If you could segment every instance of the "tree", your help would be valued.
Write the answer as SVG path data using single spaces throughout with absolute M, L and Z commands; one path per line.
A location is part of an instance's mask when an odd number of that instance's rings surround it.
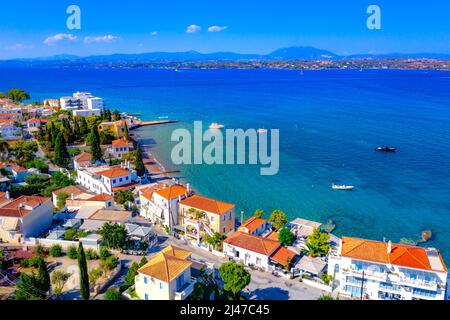
M 134 200 L 134 199 L 132 191 L 129 190 L 125 191 L 120 191 L 114 194 L 115 202 L 120 204 L 122 205 L 126 204 L 126 203 Z
M 40 283 L 38 279 L 34 273 L 32 274 L 21 273 L 20 278 L 19 276 L 19 281 L 16 286 L 16 300 L 42 300 L 46 299 L 46 293 L 40 289 Z
M 289 229 L 284 227 L 284 228 L 281 229 L 278 234 L 278 240 L 285 246 L 291 246 L 295 239 L 295 235 Z
M 88 300 L 90 296 L 89 279 L 85 254 L 82 243 L 80 241 L 78 249 L 78 264 L 80 275 L 80 293 L 83 300 Z
M 78 255 L 78 252 L 76 247 L 74 246 L 72 246 L 68 248 L 67 255 L 70 259 L 77 259 Z
M 62 256 L 62 249 L 61 245 L 55 244 L 50 248 L 49 253 L 51 257 L 58 257 Z
M 70 156 L 67 149 L 66 141 L 64 138 L 63 134 L 60 132 L 57 137 L 55 141 L 54 154 L 54 163 L 59 166 L 63 167 L 67 167 L 70 161 Z
M 110 288 L 105 292 L 104 299 L 107 300 L 121 300 L 122 296 L 118 289 L 116 288 Z
M 47 163 L 37 158 L 27 163 L 26 167 L 29 168 L 34 168 L 38 169 L 41 173 L 48 173 L 49 171 L 49 167 Z
M 219 270 L 220 275 L 224 283 L 223 289 L 228 292 L 231 292 L 235 300 L 240 300 L 241 291 L 249 284 L 251 280 L 251 276 L 249 272 L 245 269 L 243 265 L 232 262 L 227 262 L 222 264 Z
M 193 295 L 192 295 L 194 300 L 209 300 L 214 293 L 214 299 L 219 301 L 221 294 L 220 287 L 216 280 L 214 276 L 214 272 L 210 273 L 206 272 L 205 268 L 201 268 L 199 272 L 199 276 L 197 281 L 194 286 Z
M 50 289 L 50 277 L 48 271 L 47 266 L 43 258 L 39 258 L 38 271 L 38 275 L 37 277 L 40 285 L 40 289 L 45 292 L 48 292 Z
M 143 162 L 143 157 L 142 152 L 140 146 L 140 145 L 138 142 L 136 149 L 136 155 L 134 163 L 138 176 L 142 176 L 144 175 L 146 170 L 145 166 Z
M 265 214 L 265 211 L 260 209 L 257 209 L 254 214 L 254 216 L 258 218 L 262 218 Z
M 114 223 L 105 223 L 100 230 L 100 233 L 102 236 L 104 244 L 109 248 L 114 249 L 124 249 L 128 235 L 126 228 L 122 225 Z
M 114 117 L 115 118 L 113 119 L 117 121 L 121 119 L 120 113 L 119 110 L 115 109 L 113 113 Z
M 88 125 L 86 120 L 85 117 L 81 117 L 80 122 L 80 135 L 81 137 L 85 136 L 88 132 L 89 131 L 88 129 Z
M 282 227 L 288 222 L 286 214 L 280 210 L 274 210 L 270 216 L 268 220 L 272 223 L 275 230 L 279 230 Z
M 61 295 L 65 284 L 71 275 L 72 274 L 63 271 L 57 270 L 55 270 L 52 274 L 51 278 L 52 290 L 54 294 L 58 297 Z
M 315 228 L 312 234 L 308 236 L 308 241 L 307 239 L 306 245 L 307 249 L 304 250 L 308 253 L 309 257 L 321 257 L 327 255 L 331 247 L 329 240 L 330 237 L 329 234 L 322 232 L 319 229 Z
M 209 235 L 205 235 L 205 242 L 212 246 L 215 249 L 222 246 L 223 242 L 227 237 L 226 235 L 216 232 L 211 236 Z
M 20 89 L 11 89 L 7 92 L 7 96 L 15 102 L 21 103 L 22 102 L 30 99 L 30 94 Z
M 102 160 L 102 152 L 101 148 L 99 135 L 98 130 L 96 126 L 93 126 L 90 133 L 91 137 L 90 145 L 90 149 L 92 157 L 92 161 L 94 162 Z
M 70 195 L 64 192 L 60 192 L 57 196 L 57 208 L 58 210 L 62 210 L 66 205 L 66 201 L 69 196 Z

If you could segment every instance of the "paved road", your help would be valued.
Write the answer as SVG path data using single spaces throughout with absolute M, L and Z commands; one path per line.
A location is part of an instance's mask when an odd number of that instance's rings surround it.
M 311 287 L 299 282 L 298 279 L 288 279 L 281 277 L 277 277 L 269 273 L 253 270 L 249 270 L 252 276 L 251 283 L 245 291 L 251 299 L 260 300 L 315 300 L 320 296 L 327 293 L 317 288 Z M 159 245 L 153 248 L 151 253 L 146 257 L 149 259 L 163 248 L 171 244 L 187 249 L 193 252 L 192 259 L 203 262 L 213 263 L 217 269 L 223 262 L 227 262 L 228 258 L 221 258 L 213 255 L 201 249 L 185 243 L 183 240 L 179 240 L 165 234 L 156 229 L 160 240 Z M 133 256 L 119 254 L 120 259 L 124 261 L 124 266 L 120 276 L 110 286 L 119 286 L 133 261 L 140 261 L 141 256 Z M 103 295 L 101 294 L 96 298 L 102 299 Z

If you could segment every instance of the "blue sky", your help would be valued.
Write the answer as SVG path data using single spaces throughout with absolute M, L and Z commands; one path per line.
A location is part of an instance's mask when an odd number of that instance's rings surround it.
M 229 51 L 245 53 L 267 53 L 282 47 L 295 46 L 313 46 L 342 54 L 404 52 L 425 52 L 450 53 L 450 2 L 442 0 L 413 1 L 401 0 L 324 0 L 320 1 L 302 0 L 191 0 L 187 1 L 175 0 L 160 1 L 142 0 L 113 1 L 108 0 L 15 0 L 2 2 L 2 18 L 0 22 L 0 59 L 24 57 L 37 57 L 64 54 L 91 55 L 117 53 L 135 53 L 157 51 L 179 51 L 196 50 L 202 52 Z M 369 30 L 366 26 L 366 9 L 371 3 L 381 7 L 382 19 L 382 30 Z M 71 3 L 81 7 L 81 30 L 69 30 L 66 26 L 66 9 Z M 192 32 L 187 32 L 189 25 Z

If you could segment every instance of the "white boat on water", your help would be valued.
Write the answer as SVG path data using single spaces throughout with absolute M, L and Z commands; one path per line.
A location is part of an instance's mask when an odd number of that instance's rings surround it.
M 332 185 L 332 189 L 335 190 L 353 190 L 354 188 L 354 186 L 344 185 L 337 185 L 333 183 Z
M 224 128 L 224 125 L 214 122 L 209 126 L 209 129 L 220 129 Z

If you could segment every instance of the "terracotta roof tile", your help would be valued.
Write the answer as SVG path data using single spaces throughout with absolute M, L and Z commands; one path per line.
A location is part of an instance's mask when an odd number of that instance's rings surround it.
M 223 214 L 228 212 L 236 206 L 229 203 L 223 202 L 205 197 L 197 195 L 193 195 L 181 201 L 180 204 L 204 211 L 217 214 Z
M 120 168 L 111 168 L 109 169 L 105 169 L 107 170 L 97 172 L 98 175 L 100 175 L 104 176 L 108 178 L 114 178 L 127 175 L 130 175 L 130 171 L 126 169 Z
M 268 256 L 272 255 L 276 249 L 277 249 L 281 246 L 280 242 L 268 239 L 258 236 L 248 234 L 243 232 L 237 231 L 226 239 L 224 242 L 228 244 L 262 254 Z
M 187 195 L 188 191 L 184 186 L 178 185 L 173 185 L 156 191 L 155 192 L 163 197 L 168 200 L 177 198 L 180 196 Z
M 290 250 L 285 247 L 281 246 L 275 251 L 271 257 L 271 259 L 282 265 L 284 265 L 287 263 L 288 259 L 291 260 L 296 256 L 296 253 Z
M 249 232 L 253 232 L 259 228 L 261 226 L 266 223 L 267 223 L 267 220 L 262 218 L 258 218 L 254 216 L 253 216 L 243 223 L 239 228 L 239 229 L 244 228 L 249 230 Z

